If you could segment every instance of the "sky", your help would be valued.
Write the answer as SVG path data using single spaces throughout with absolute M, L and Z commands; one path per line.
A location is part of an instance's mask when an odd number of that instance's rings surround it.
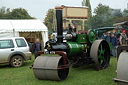
M 17 8 L 22 8 L 26 9 L 31 16 L 39 19 L 42 21 L 43 21 L 45 17 L 48 10 L 49 9 L 51 8 L 54 9 L 56 5 L 57 6 L 63 5 L 68 6 L 82 6 L 82 4 L 81 4 L 83 0 L 0 0 L 0 9 L 2 6 L 6 6 L 4 7 L 12 9 Z M 103 5 L 107 5 L 111 7 L 112 8 L 116 9 L 120 9 L 122 10 L 127 8 L 127 6 L 128 0 L 90 0 L 91 5 L 92 9 L 92 11 L 97 7 L 99 3 L 102 3 Z

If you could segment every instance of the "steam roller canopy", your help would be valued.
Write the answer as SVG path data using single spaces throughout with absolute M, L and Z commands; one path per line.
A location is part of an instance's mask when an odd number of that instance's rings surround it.
M 117 84 L 118 85 L 128 85 L 128 52 L 122 52 L 119 57 L 117 65 L 117 78 L 113 79 L 116 80 Z
M 37 79 L 52 80 L 65 80 L 67 78 L 69 70 L 69 68 L 59 69 L 58 70 L 58 66 L 63 64 L 63 57 L 61 56 L 51 56 L 53 57 L 47 56 L 40 56 L 38 57 L 37 57 L 35 61 L 33 66 L 33 70 L 34 74 Z
M 110 57 L 110 51 L 109 46 L 107 42 L 108 41 L 102 40 L 95 40 L 91 47 L 90 54 L 90 56 L 95 63 L 95 67 L 100 69 L 104 69 L 105 68 L 109 65 Z
M 96 40 L 96 34 L 94 30 L 91 29 L 87 31 L 89 32 L 87 33 L 89 42 L 92 43 Z

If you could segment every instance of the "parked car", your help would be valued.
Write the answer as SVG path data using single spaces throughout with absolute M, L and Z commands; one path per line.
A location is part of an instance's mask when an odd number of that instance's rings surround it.
M 24 60 L 30 60 L 31 58 L 31 54 L 30 49 L 27 42 L 26 41 L 23 37 L 14 37 L 10 38 L 1 38 L 0 41 L 0 64 L 7 63 L 11 64 L 12 67 L 19 67 L 23 65 L 24 64 Z

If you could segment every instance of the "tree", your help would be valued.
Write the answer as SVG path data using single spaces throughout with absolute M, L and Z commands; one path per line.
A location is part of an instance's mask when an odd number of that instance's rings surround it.
M 90 0 L 85 0 L 87 1 L 83 0 L 82 2 L 82 6 L 87 6 L 88 8 L 88 15 L 89 17 L 92 16 L 91 5 L 90 4 Z
M 92 20 L 91 22 L 92 18 L 92 12 L 91 7 L 90 0 L 85 0 L 87 1 L 83 0 L 82 2 L 82 6 L 87 6 L 88 8 L 88 19 L 86 23 L 85 21 L 85 28 L 92 28 Z
M 122 13 L 121 9 L 111 9 L 113 13 L 113 16 L 116 17 L 122 17 L 123 16 Z
M 123 16 L 128 17 L 128 10 L 124 9 L 123 14 Z
M 53 27 L 54 23 L 53 23 L 55 15 L 55 10 L 53 9 L 49 9 L 44 20 L 44 24 L 48 27 L 49 31 L 53 31 Z
M 0 8 L 0 19 L 8 19 L 9 14 L 10 12 L 10 8 L 5 9 L 7 8 L 3 6 L 4 7 Z
M 94 13 L 95 15 L 93 17 L 94 27 L 97 28 L 109 26 L 113 26 L 114 22 L 114 17 L 112 16 L 112 12 L 110 7 L 105 5 L 100 4 L 94 9 Z
M 15 10 L 14 8 L 10 14 L 10 19 L 33 19 L 35 17 L 31 17 L 25 9 L 21 8 L 16 8 Z
M 35 17 L 31 17 L 26 10 L 22 8 L 18 8 L 14 9 L 11 11 L 10 12 L 10 8 L 5 9 L 7 8 L 6 7 L 2 7 L 1 9 L 0 7 L 0 19 L 33 19 Z
M 128 17 L 124 16 L 122 17 L 115 17 L 115 23 L 120 23 L 121 22 L 128 21 Z

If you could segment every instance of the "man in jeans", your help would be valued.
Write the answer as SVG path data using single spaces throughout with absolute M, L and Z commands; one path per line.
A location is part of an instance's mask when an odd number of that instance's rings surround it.
M 111 35 L 111 40 L 112 38 L 111 42 L 112 40 L 112 53 L 113 57 L 116 57 L 116 52 L 117 40 L 116 35 L 115 37 L 113 32 Z
M 36 39 L 36 40 L 33 47 L 34 48 L 35 60 L 37 56 L 37 52 L 42 50 L 41 49 L 41 47 L 42 49 L 41 44 L 39 40 L 40 39 Z

